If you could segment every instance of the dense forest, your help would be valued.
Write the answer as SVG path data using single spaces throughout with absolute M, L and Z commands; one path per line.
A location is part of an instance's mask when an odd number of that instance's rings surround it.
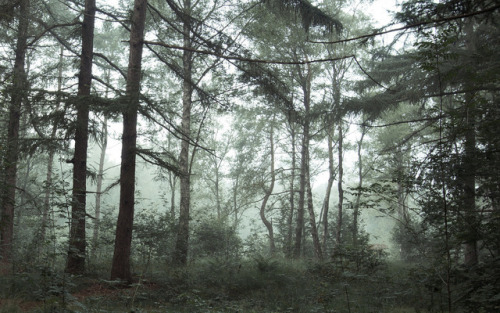
M 0 0 L 0 312 L 500 312 L 500 4 L 494 0 L 400 0 L 388 11 L 377 8 L 384 1 L 362 0 L 113 0 Z

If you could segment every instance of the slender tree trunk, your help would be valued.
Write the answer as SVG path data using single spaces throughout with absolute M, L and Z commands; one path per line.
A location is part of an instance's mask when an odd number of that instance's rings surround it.
M 363 172 L 362 153 L 362 148 L 364 137 L 366 133 L 366 128 L 363 124 L 362 128 L 360 141 L 359 139 L 358 144 L 358 149 L 357 153 L 358 157 L 358 191 L 356 195 L 356 200 L 354 208 L 353 219 L 353 232 L 352 237 L 354 246 L 357 246 L 358 242 L 358 225 L 359 213 L 361 197 L 361 191 L 363 184 Z
M 131 283 L 132 279 L 130 268 L 130 258 L 134 212 L 135 190 L 135 181 L 137 126 L 137 117 L 140 95 L 141 75 L 142 57 L 145 23 L 147 4 L 147 0 L 135 0 L 130 37 L 130 50 L 126 89 L 127 101 L 127 105 L 123 112 L 123 125 L 120 180 L 120 201 L 115 240 L 115 244 L 111 272 L 111 280 L 119 279 Z
M 19 140 L 19 133 L 21 109 L 27 88 L 27 83 L 25 67 L 25 59 L 26 57 L 30 1 L 28 0 L 21 0 L 20 5 L 19 18 L 13 75 L 12 79 L 13 85 L 9 110 L 9 118 L 7 134 L 7 148 L 3 162 L 4 166 L 4 181 L 3 192 L 1 202 L 2 207 L 0 223 L 0 272 L 10 272 L 12 263 L 12 250 L 14 226 L 14 218 L 16 187 L 16 180 L 18 160 Z
M 315 256 L 318 260 L 322 260 L 323 256 L 321 246 L 317 229 L 314 210 L 313 203 L 313 199 L 310 178 L 310 174 L 309 161 L 307 167 L 307 178 L 306 176 L 307 182 L 307 204 L 310 222 L 311 228 L 311 233 L 313 241 Z
M 322 244 L 324 253 L 326 254 L 328 235 L 328 218 L 330 198 L 334 180 L 335 178 L 334 160 L 333 151 L 333 129 L 329 129 L 327 134 L 328 146 L 328 158 L 329 176 L 326 190 L 323 205 L 323 231 Z
M 82 49 L 79 78 L 77 103 L 76 106 L 77 112 L 75 136 L 75 145 L 73 161 L 73 186 L 72 209 L 69 241 L 68 258 L 67 257 L 66 271 L 73 274 L 82 274 L 85 270 L 86 238 L 86 177 L 88 138 L 89 106 L 89 98 L 91 89 L 92 75 L 93 46 L 95 15 L 96 9 L 95 0 L 86 0 L 84 16 L 82 27 Z
M 108 138 L 107 140 L 108 134 L 107 118 L 105 115 L 102 124 L 102 142 L 100 145 L 101 150 L 100 155 L 97 176 L 96 189 L 95 206 L 95 210 L 92 245 L 91 258 L 95 263 L 96 260 L 96 254 L 98 247 L 98 241 L 100 230 L 101 209 L 102 187 L 104 172 L 104 165 L 106 153 Z
M 183 51 L 183 73 L 184 77 L 183 84 L 183 109 L 181 126 L 183 134 L 181 145 L 181 151 L 179 159 L 180 163 L 180 167 L 183 174 L 180 179 L 180 204 L 179 223 L 177 237 L 173 259 L 173 263 L 179 265 L 186 265 L 187 261 L 189 240 L 190 199 L 190 179 L 189 152 L 190 145 L 189 140 L 191 132 L 191 117 L 192 95 L 193 88 L 191 84 L 192 72 L 192 53 L 189 49 L 191 48 L 191 23 L 190 18 L 191 4 L 191 0 L 184 0 L 183 42 L 185 48 L 188 48 Z
M 50 209 L 50 199 L 52 187 L 53 166 L 55 154 L 56 150 L 55 147 L 50 147 L 49 150 L 45 187 L 44 198 L 44 203 L 42 215 L 41 232 L 41 242 L 44 243 L 46 238 L 46 229 L 48 224 L 48 220 Z M 63 66 L 64 48 L 65 47 L 61 46 L 60 51 L 58 69 L 58 88 L 57 86 L 58 95 L 56 101 L 56 111 L 58 111 L 60 107 L 61 102 L 60 98 L 60 94 L 62 90 L 62 78 Z M 57 117 L 52 126 L 52 130 L 50 136 L 50 140 L 55 140 L 56 134 L 58 127 L 59 121 L 59 117 Z
M 270 141 L 271 165 L 271 182 L 269 188 L 265 191 L 265 195 L 262 202 L 260 210 L 260 216 L 262 221 L 266 227 L 268 231 L 270 250 L 270 255 L 274 256 L 276 251 L 274 238 L 273 227 L 272 223 L 266 218 L 265 213 L 266 206 L 269 199 L 273 192 L 276 178 L 275 171 L 274 136 L 273 131 L 274 115 L 272 122 L 271 120 Z
M 239 215 L 238 217 L 239 212 L 237 200 L 237 192 L 239 185 L 239 173 L 238 173 L 233 184 L 233 194 L 232 196 L 234 216 L 234 221 L 233 226 L 236 230 L 239 222 Z
M 214 187 L 215 189 L 216 206 L 217 210 L 217 217 L 218 221 L 220 221 L 222 217 L 222 212 L 220 197 L 220 183 L 219 164 L 217 163 L 217 159 L 214 155 L 213 159 L 214 161 L 214 167 L 215 185 Z
M 173 174 L 173 173 L 169 171 L 168 174 L 168 180 L 171 193 L 170 194 L 170 216 L 171 220 L 175 219 L 176 212 L 175 205 L 175 197 L 177 181 L 177 176 Z M 171 136 L 169 136 L 168 139 L 168 148 L 170 152 L 172 148 L 171 145 Z
M 343 224 L 343 202 L 344 198 L 343 193 L 344 193 L 343 188 L 343 136 L 342 121 L 340 118 L 339 122 L 338 133 L 339 131 L 338 154 L 338 158 L 339 162 L 338 167 L 338 192 L 339 196 L 338 211 L 337 225 L 336 236 L 336 243 L 339 247 L 342 243 L 342 237 L 341 232 Z
M 295 184 L 294 186 L 295 179 L 296 157 L 296 146 L 295 142 L 296 138 L 295 131 L 295 122 L 291 120 L 289 116 L 290 132 L 292 144 L 292 152 L 291 150 L 292 158 L 291 167 L 290 190 L 289 198 L 290 206 L 290 211 L 288 216 L 287 225 L 287 251 L 288 257 L 291 257 L 293 252 L 292 248 L 293 232 L 293 219 L 295 208 Z

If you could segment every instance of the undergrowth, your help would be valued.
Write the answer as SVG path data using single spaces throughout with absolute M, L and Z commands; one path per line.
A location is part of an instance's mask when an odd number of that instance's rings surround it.
M 0 313 L 13 312 L 201 312 L 261 312 L 265 313 L 292 312 L 333 312 L 337 313 L 366 312 L 430 312 L 439 307 L 428 301 L 432 296 L 416 289 L 411 267 L 396 263 L 382 264 L 367 268 L 346 267 L 339 269 L 338 261 L 320 262 L 295 261 L 257 256 L 247 260 L 234 260 L 211 258 L 202 259 L 184 268 L 175 268 L 160 264 L 155 264 L 137 274 L 134 284 L 125 289 L 102 276 L 92 275 L 85 277 L 69 276 L 61 272 L 45 273 L 41 270 L 1 278 L 0 293 L 1 303 Z M 429 307 L 417 302 L 427 300 Z

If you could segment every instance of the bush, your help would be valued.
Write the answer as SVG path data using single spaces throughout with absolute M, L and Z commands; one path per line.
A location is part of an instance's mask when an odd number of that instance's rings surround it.
M 194 226 L 193 231 L 193 235 L 191 241 L 191 255 L 195 258 L 207 257 L 214 258 L 220 258 L 226 260 L 239 258 L 242 244 L 240 237 L 237 234 L 234 228 L 221 221 L 214 219 L 207 219 Z

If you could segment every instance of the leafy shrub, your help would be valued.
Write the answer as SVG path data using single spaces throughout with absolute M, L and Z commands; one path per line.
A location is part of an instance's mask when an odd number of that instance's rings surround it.
M 235 259 L 239 258 L 242 242 L 240 238 L 233 227 L 228 226 L 225 222 L 214 219 L 208 219 L 202 221 L 193 227 L 193 235 L 191 241 L 191 253 L 194 258 L 206 257 L 227 259 Z

